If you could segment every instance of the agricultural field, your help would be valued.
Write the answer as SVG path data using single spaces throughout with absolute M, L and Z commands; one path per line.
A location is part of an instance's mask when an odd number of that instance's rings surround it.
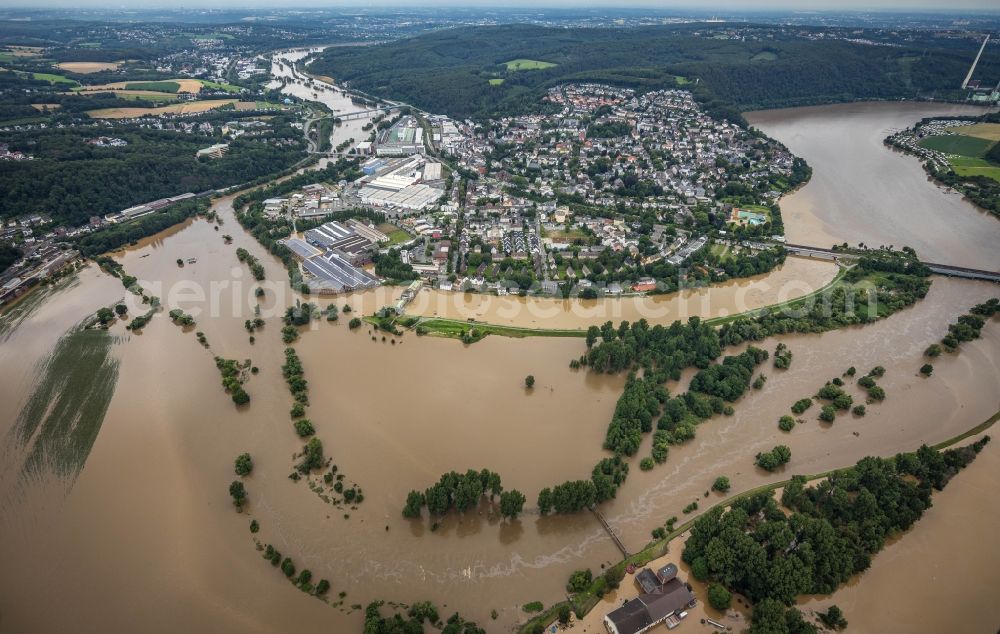
M 928 137 L 920 142 L 921 146 L 940 151 L 948 155 L 948 160 L 954 172 L 961 176 L 983 176 L 1000 182 L 1000 165 L 985 159 L 987 154 L 1000 138 L 1000 124 L 992 123 L 977 123 L 970 126 L 960 126 L 952 129 L 957 134 L 951 135 Z
M 761 62 L 772 61 L 776 60 L 778 56 L 774 52 L 768 51 L 761 51 L 753 56 L 750 60 L 752 62 Z
M 7 55 L 12 58 L 21 57 L 36 57 L 41 55 L 43 49 L 40 47 L 14 46 L 7 46 L 2 53 L 3 55 Z
M 122 62 L 64 62 L 56 64 L 56 67 L 64 71 L 81 74 L 86 74 L 109 70 L 117 70 Z
M 994 164 L 980 158 L 966 157 L 951 157 L 949 161 L 955 173 L 961 176 L 984 176 L 1000 182 L 1000 166 Z
M 543 61 L 518 58 L 505 63 L 508 71 L 537 70 L 549 68 L 557 66 L 557 64 Z
M 243 88 L 235 84 L 214 82 L 207 80 L 199 80 L 202 85 L 206 88 L 217 90 L 223 90 L 229 92 L 239 92 Z
M 125 90 L 138 91 L 145 91 L 167 93 L 177 93 L 180 89 L 180 83 L 173 81 L 147 81 L 145 82 L 130 82 L 125 85 Z
M 489 84 L 493 86 L 498 86 L 503 84 L 505 80 L 502 78 L 493 78 L 489 79 Z
M 926 148 L 939 151 L 944 153 L 976 158 L 981 157 L 987 152 L 994 142 L 986 139 L 969 136 L 961 135 L 952 135 L 930 136 L 920 141 L 919 145 Z
M 111 108 L 88 111 L 88 115 L 93 118 L 106 119 L 116 119 L 131 118 L 152 115 L 156 116 L 178 114 L 190 114 L 202 112 L 236 103 L 236 99 L 224 99 L 222 100 L 196 101 L 151 108 Z
M 121 99 L 142 100 L 156 102 L 169 102 L 176 101 L 178 98 L 176 94 L 144 90 L 100 90 L 98 91 L 86 91 L 87 95 L 108 94 L 112 94 Z
M 69 84 L 75 86 L 79 84 L 77 82 L 62 75 L 47 73 L 30 73 L 33 79 L 37 80 L 48 81 L 53 84 L 62 83 Z
M 978 123 L 968 126 L 961 126 L 949 129 L 954 132 L 963 136 L 972 137 L 994 141 L 1000 141 L 1000 123 Z
M 81 90 L 86 92 L 116 90 L 122 90 L 135 89 L 135 85 L 150 84 L 177 84 L 178 88 L 172 92 L 181 93 L 187 93 L 196 94 L 200 91 L 203 84 L 201 80 L 186 78 L 175 79 L 153 82 L 116 82 L 99 85 L 90 85 L 82 87 Z

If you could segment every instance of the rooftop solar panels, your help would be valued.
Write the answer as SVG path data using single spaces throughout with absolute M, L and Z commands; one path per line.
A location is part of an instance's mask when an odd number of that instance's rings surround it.
M 307 259 L 320 254 L 321 251 L 301 239 L 295 238 L 290 238 L 284 241 L 284 244 L 298 256 L 303 259 Z
M 306 239 L 314 243 L 318 243 L 329 247 L 346 238 L 357 234 L 352 228 L 335 221 L 334 221 L 322 225 L 305 233 Z
M 303 268 L 310 273 L 315 276 L 318 288 L 339 292 L 347 290 L 376 286 L 379 282 L 376 278 L 365 271 L 355 267 L 339 256 L 333 253 L 311 258 L 303 262 Z

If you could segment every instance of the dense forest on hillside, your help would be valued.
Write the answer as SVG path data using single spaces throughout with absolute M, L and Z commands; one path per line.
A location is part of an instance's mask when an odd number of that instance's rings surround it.
M 199 192 L 246 182 L 287 168 L 302 158 L 302 145 L 298 138 L 290 145 L 278 146 L 257 141 L 238 139 L 231 142 L 229 153 L 219 159 L 195 158 L 196 151 L 219 141 L 216 137 L 139 128 L 114 130 L 113 135 L 128 141 L 128 146 L 105 148 L 93 146 L 85 142 L 102 131 L 67 128 L 4 134 L 0 141 L 34 156 L 32 161 L 0 161 L 0 179 L 4 184 L 4 196 L 0 198 L 0 217 L 5 218 L 31 213 L 49 213 L 55 222 L 75 226 L 85 223 L 92 216 L 116 212 L 134 205 L 187 192 Z
M 196 24 L 188 22 L 130 21 L 128 29 L 100 20 L 86 20 L 42 18 L 32 20 L 0 19 L 0 45 L 33 46 L 51 47 L 45 53 L 55 61 L 112 61 L 129 60 L 138 61 L 153 60 L 170 53 L 191 48 L 193 39 L 224 37 L 230 46 L 246 46 L 260 51 L 284 47 L 300 43 L 338 41 L 342 36 L 303 21 L 290 25 L 236 22 L 228 23 Z M 138 38 L 135 33 L 143 33 L 144 37 Z
M 646 27 L 631 29 L 558 29 L 527 25 L 508 25 L 445 30 L 378 46 L 330 49 L 311 64 L 313 72 L 342 80 L 357 89 L 383 97 L 401 100 L 425 109 L 464 118 L 521 113 L 533 107 L 546 88 L 568 81 L 598 81 L 639 88 L 662 89 L 698 81 L 698 87 L 744 110 L 836 102 L 848 100 L 958 96 L 957 87 L 976 52 L 973 42 L 923 40 L 900 44 L 872 45 L 825 37 L 807 29 L 788 30 L 778 27 L 743 27 L 738 37 L 733 26 L 698 25 Z M 509 71 L 504 62 L 516 59 L 529 59 L 557 64 L 544 69 Z M 988 75 L 1000 67 L 1000 54 L 988 51 L 980 62 L 980 72 Z M 500 85 L 491 85 L 489 79 L 504 79 Z

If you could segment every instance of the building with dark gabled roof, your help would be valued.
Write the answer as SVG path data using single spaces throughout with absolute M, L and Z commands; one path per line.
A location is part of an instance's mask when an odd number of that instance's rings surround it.
M 605 616 L 604 622 L 609 634 L 642 634 L 685 608 L 693 606 L 696 600 L 693 594 L 684 583 L 674 577 L 665 583 L 657 587 L 653 592 L 641 594 Z
M 648 568 L 645 568 L 636 574 L 634 578 L 636 583 L 644 593 L 652 593 L 662 585 L 656 574 Z

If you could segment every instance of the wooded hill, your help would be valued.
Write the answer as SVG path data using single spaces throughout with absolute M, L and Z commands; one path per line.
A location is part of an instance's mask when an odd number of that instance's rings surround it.
M 547 88 L 568 81 L 597 81 L 645 89 L 673 88 L 700 79 L 699 91 L 708 91 L 741 110 L 820 104 L 861 99 L 944 98 L 961 96 L 956 89 L 978 49 L 973 40 L 934 40 L 917 32 L 893 41 L 881 32 L 840 34 L 837 30 L 759 26 L 739 27 L 746 40 L 728 39 L 737 30 L 731 25 L 658 26 L 629 29 L 591 28 L 557 29 L 527 24 L 449 29 L 377 46 L 330 49 L 310 65 L 313 72 L 338 78 L 356 89 L 460 118 L 478 118 L 521 113 L 538 108 L 538 100 Z M 977 74 L 988 76 L 1000 69 L 1000 53 L 985 52 Z M 506 62 L 517 59 L 543 61 L 557 65 L 533 70 L 508 70 Z M 811 39 L 832 36 L 879 40 L 879 46 L 837 39 Z

